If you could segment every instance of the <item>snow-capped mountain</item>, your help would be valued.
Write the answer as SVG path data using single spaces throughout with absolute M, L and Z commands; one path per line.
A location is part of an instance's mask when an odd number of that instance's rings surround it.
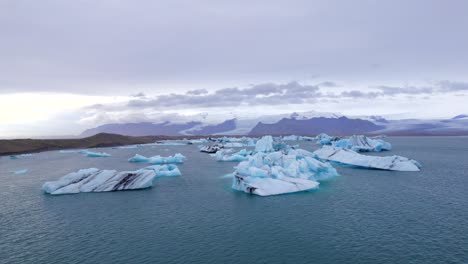
M 202 120 L 183 122 L 172 122 L 168 120 L 164 122 L 154 123 L 149 122 L 137 123 L 107 124 L 84 131 L 80 136 L 84 137 L 102 133 L 112 133 L 133 136 L 160 135 L 171 136 L 201 136 L 221 134 L 226 135 L 263 135 L 267 134 L 276 135 L 296 134 L 301 135 L 315 135 L 323 132 L 328 134 L 337 135 L 364 134 L 409 135 L 468 135 L 468 115 L 459 115 L 453 118 L 445 119 L 422 120 L 418 119 L 388 120 L 380 116 L 362 116 L 356 117 L 330 113 L 312 112 L 296 113 L 260 116 L 256 118 L 233 118 L 222 121 L 210 120 L 208 115 Z

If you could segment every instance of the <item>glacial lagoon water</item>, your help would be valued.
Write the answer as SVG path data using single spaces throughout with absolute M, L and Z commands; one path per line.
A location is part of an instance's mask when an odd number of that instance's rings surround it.
M 98 149 L 113 155 L 105 158 L 87 158 L 78 153 L 45 152 L 15 160 L 4 157 L 0 158 L 0 263 L 327 263 L 468 263 L 468 137 L 391 137 L 386 139 L 393 144 L 394 150 L 373 155 L 400 155 L 415 159 L 423 165 L 422 172 L 395 172 L 337 167 L 341 176 L 321 184 L 318 191 L 268 197 L 254 196 L 230 190 L 231 179 L 222 176 L 232 172 L 236 163 L 215 161 L 210 155 L 198 152 L 196 146 L 159 146 L 134 149 Z M 104 169 L 131 170 L 144 166 L 126 161 L 137 153 L 147 156 L 158 155 L 169 156 L 179 152 L 187 157 L 185 164 L 179 166 L 182 177 L 158 178 L 152 189 L 105 193 L 84 193 L 72 195 L 54 196 L 42 194 L 41 187 L 45 181 L 55 180 L 68 173 L 83 168 L 95 167 Z M 313 150 L 319 147 L 311 142 L 300 142 L 301 148 Z M 13 173 L 23 169 L 29 169 L 24 175 Z

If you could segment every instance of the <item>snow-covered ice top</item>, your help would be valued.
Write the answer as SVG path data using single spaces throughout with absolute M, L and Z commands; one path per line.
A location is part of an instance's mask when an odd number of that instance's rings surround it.
M 332 145 L 336 147 L 351 149 L 358 152 L 363 151 L 370 151 L 379 152 L 385 150 L 391 150 L 392 147 L 391 144 L 381 139 L 374 139 L 367 137 L 363 135 L 353 135 L 353 136 L 335 141 Z
M 156 177 L 171 176 L 177 176 L 181 174 L 176 165 L 156 165 L 134 171 L 128 171 L 118 172 L 114 170 L 100 170 L 96 168 L 82 169 L 76 172 L 73 172 L 62 177 L 59 180 L 47 182 L 42 186 L 42 190 L 46 193 L 54 195 L 63 194 L 71 194 L 83 192 L 101 192 L 127 190 L 148 188 L 152 186 L 153 181 Z
M 312 157 L 312 153 L 305 151 L 304 152 L 290 149 L 287 154 L 283 151 L 272 152 L 268 153 L 260 152 L 248 157 L 248 160 L 239 163 L 234 174 L 232 189 L 263 196 L 274 195 L 309 190 L 318 188 L 319 184 L 317 181 L 327 179 L 338 175 L 337 171 L 329 164 L 320 161 Z
M 158 155 L 151 157 L 146 157 L 142 155 L 138 154 L 128 160 L 130 162 L 141 162 L 155 164 L 163 164 L 178 163 L 182 163 L 185 161 L 186 157 L 179 153 L 177 153 L 173 156 L 163 157 L 159 155 Z
M 417 161 L 400 156 L 388 156 L 384 157 L 363 155 L 349 149 L 333 147 L 329 146 L 325 146 L 320 149 L 314 152 L 320 159 L 325 160 L 332 161 L 348 165 L 351 165 L 366 168 L 380 169 L 384 170 L 401 171 L 420 171 L 421 165 Z

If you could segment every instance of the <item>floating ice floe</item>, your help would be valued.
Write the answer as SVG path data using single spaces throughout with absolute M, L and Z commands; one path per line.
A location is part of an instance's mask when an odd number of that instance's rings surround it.
M 369 151 L 379 152 L 386 150 L 391 150 L 392 147 L 391 144 L 381 139 L 374 139 L 367 137 L 363 135 L 353 135 L 353 136 L 335 141 L 332 145 L 336 147 L 351 149 L 358 152 Z
M 128 145 L 126 146 L 122 146 L 114 147 L 117 149 L 134 149 L 138 148 L 138 145 Z
M 59 153 L 82 153 L 86 152 L 86 150 L 80 149 L 69 149 L 67 150 L 60 150 Z
M 232 188 L 244 192 L 264 196 L 275 195 L 317 189 L 319 185 L 318 181 L 327 179 L 338 175 L 337 171 L 328 163 L 322 162 L 310 156 L 310 152 L 305 152 L 300 155 L 292 150 L 286 154 L 282 151 L 267 153 L 261 152 L 249 157 L 247 161 L 240 162 L 235 171 Z
M 160 141 L 156 143 L 157 145 L 172 146 L 178 146 L 187 145 L 186 143 L 174 141 Z
M 151 157 L 146 157 L 139 154 L 137 154 L 133 157 L 127 161 L 132 162 L 136 163 L 141 162 L 155 164 L 161 164 L 180 163 L 184 163 L 186 157 L 179 153 L 177 153 L 173 156 L 163 157 L 159 155 Z
M 15 175 L 26 174 L 28 171 L 28 169 L 20 169 L 22 170 L 18 170 L 13 172 Z
M 212 145 L 200 146 L 199 148 L 200 152 L 211 153 L 215 153 L 225 147 L 221 144 L 216 143 Z
M 11 160 L 12 159 L 17 159 L 26 157 L 30 157 L 34 155 L 31 154 L 21 154 L 17 155 L 11 155 L 9 156 Z
M 46 193 L 54 195 L 65 194 L 73 194 L 83 192 L 102 192 L 128 190 L 149 188 L 153 185 L 153 181 L 156 177 L 173 176 L 179 176 L 180 172 L 176 165 L 157 165 L 155 166 L 150 166 L 139 170 L 118 172 L 114 170 L 100 170 L 95 168 L 83 169 L 66 175 L 55 181 L 45 182 L 41 189 Z
M 223 149 L 221 150 L 220 150 L 214 154 L 217 161 L 224 161 L 237 162 L 244 161 L 248 159 L 248 156 L 252 154 L 252 151 L 248 151 L 245 149 L 243 149 L 235 153 L 233 153 L 232 149 Z
M 103 152 L 97 152 L 87 151 L 83 151 L 84 156 L 89 157 L 107 157 L 111 156 L 110 154 Z
M 363 155 L 349 149 L 333 147 L 329 146 L 325 146 L 320 149 L 315 151 L 314 154 L 316 154 L 319 159 L 336 162 L 343 164 L 361 167 L 365 168 L 369 168 L 385 170 L 400 171 L 420 171 L 421 165 L 417 161 L 400 156 L 388 156 L 384 157 Z

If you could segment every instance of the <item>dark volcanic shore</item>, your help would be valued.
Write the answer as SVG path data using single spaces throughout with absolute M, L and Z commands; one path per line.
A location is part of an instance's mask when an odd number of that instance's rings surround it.
M 75 139 L 22 139 L 0 140 L 0 155 L 8 155 L 39 152 L 54 150 L 71 149 L 86 148 L 107 147 L 137 144 L 155 143 L 157 140 L 168 139 L 171 137 L 146 136 L 142 137 L 134 137 L 102 133 L 90 137 Z

